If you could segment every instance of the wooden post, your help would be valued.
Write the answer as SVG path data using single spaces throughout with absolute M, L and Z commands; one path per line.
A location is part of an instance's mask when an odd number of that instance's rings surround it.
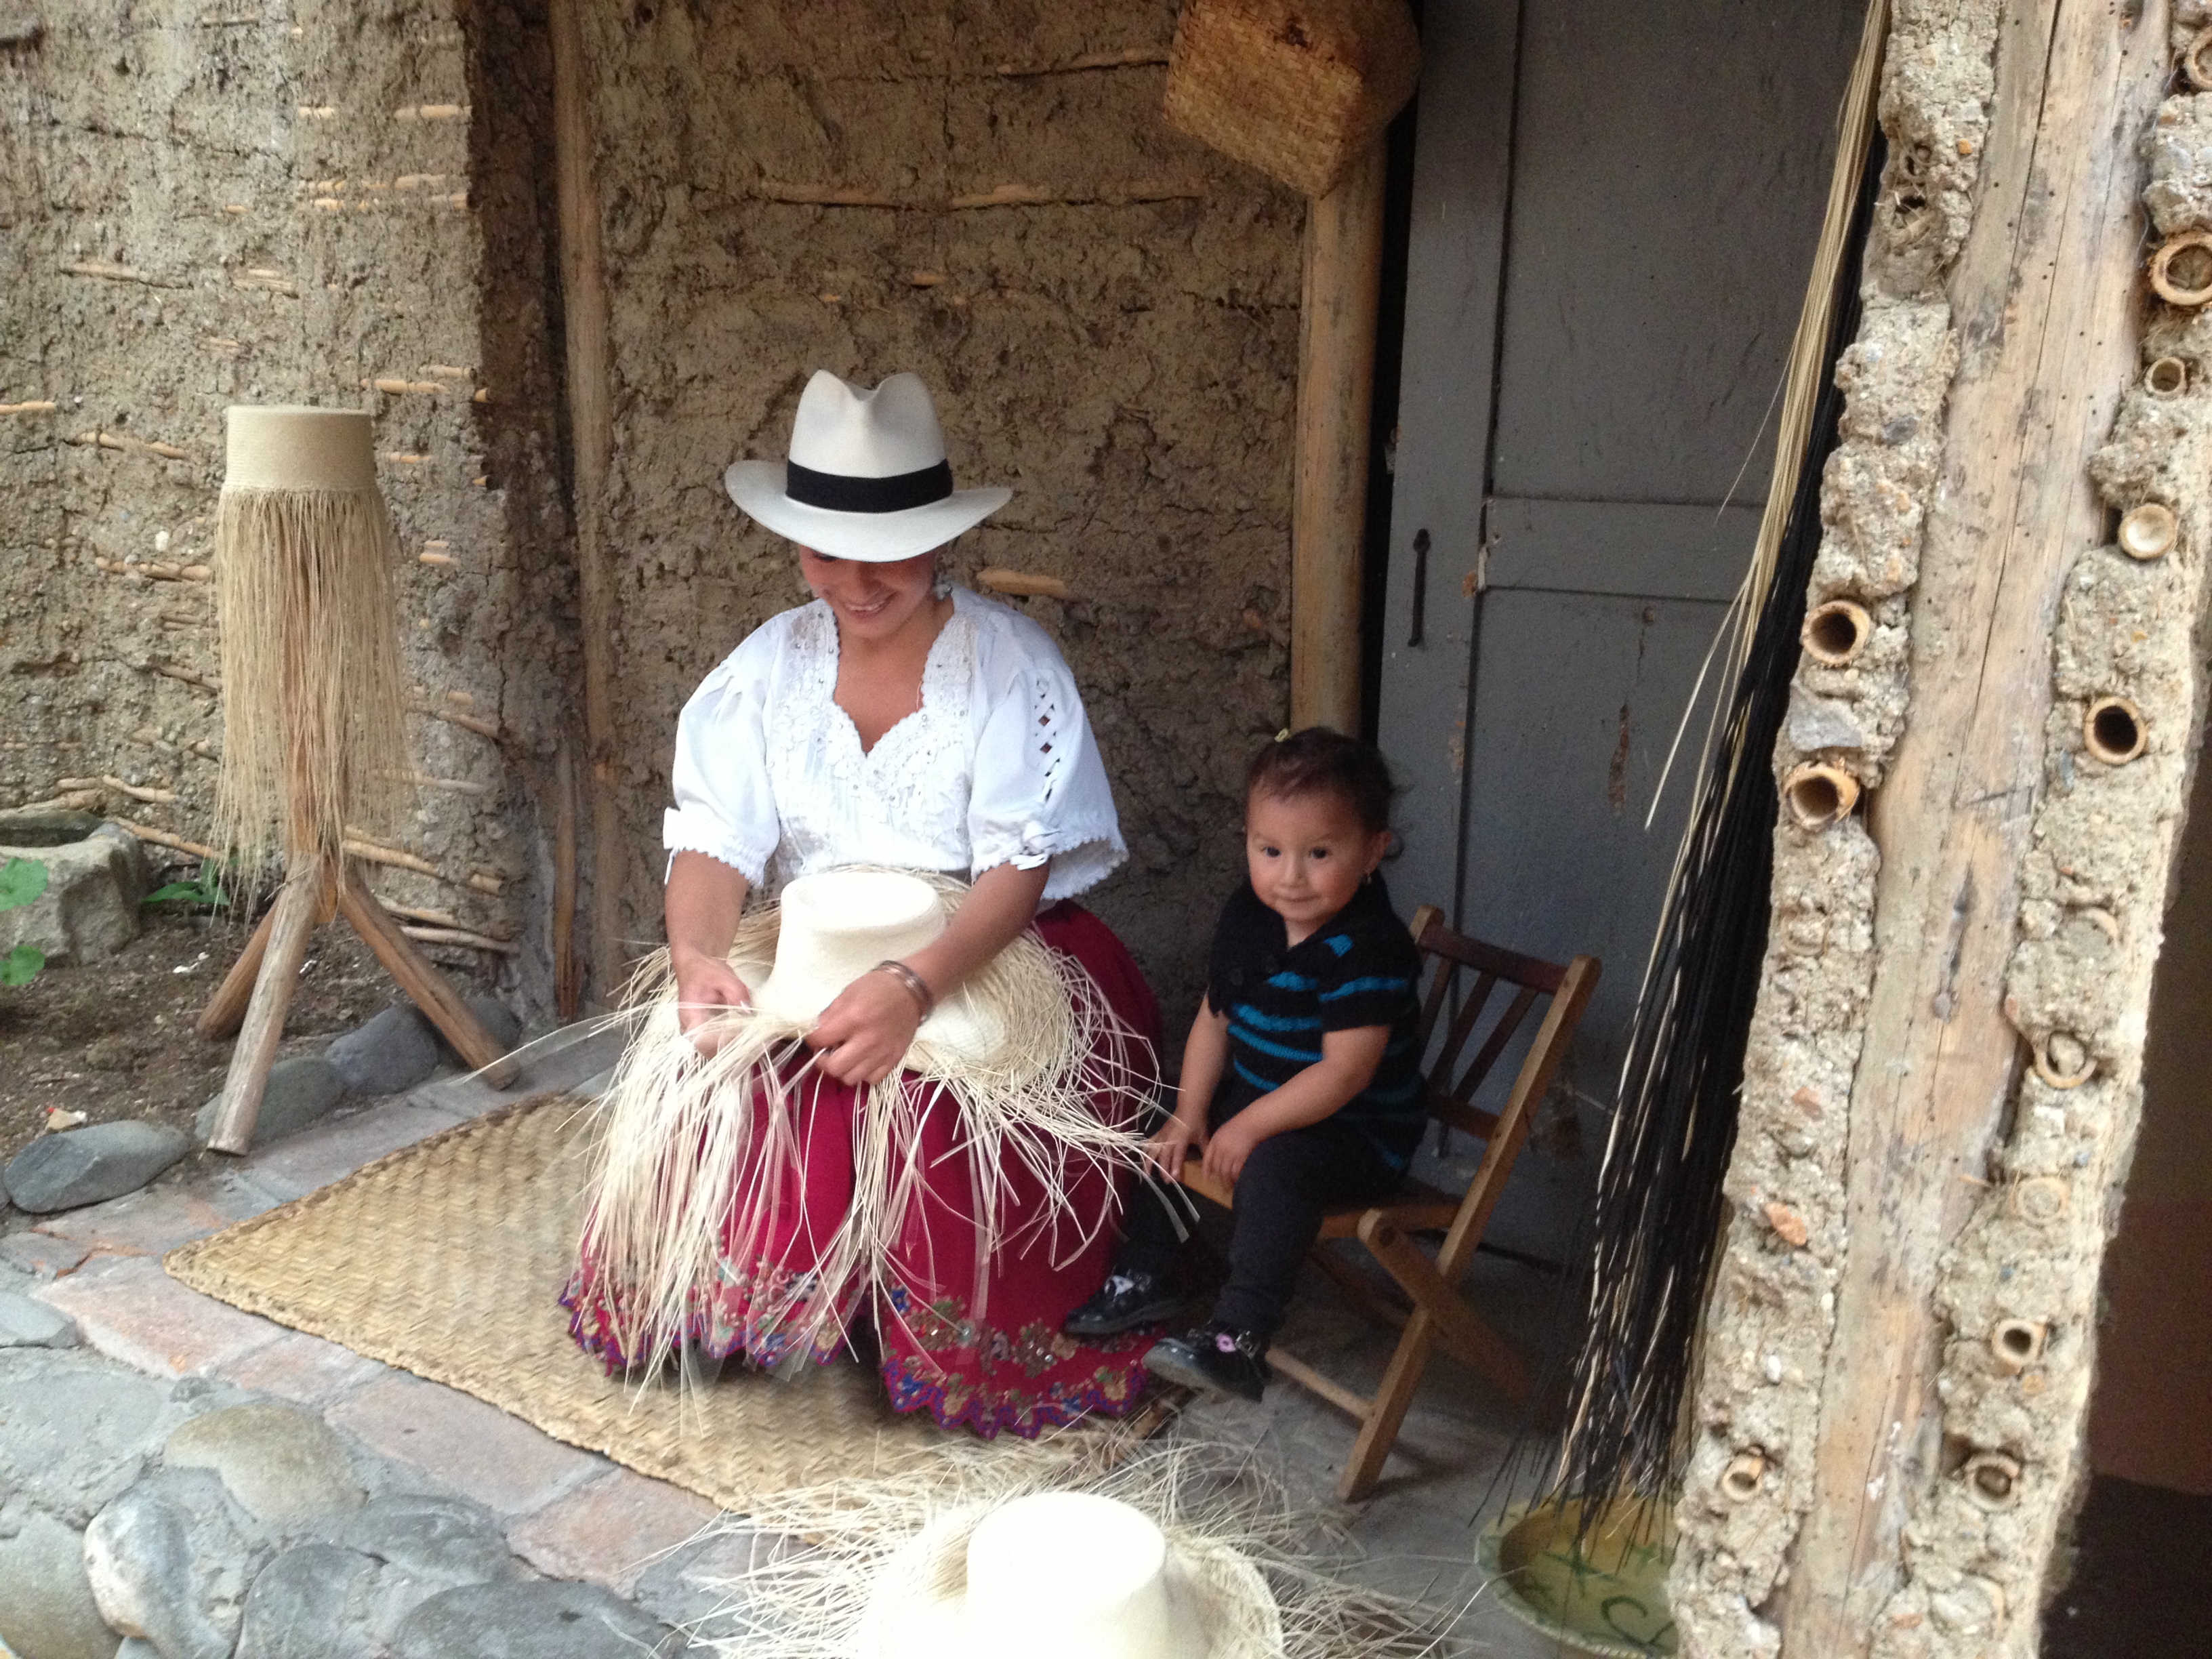
M 213 1150 L 239 1155 L 248 1151 L 277 1045 L 307 947 L 325 902 L 331 872 L 320 859 L 297 860 L 270 910 L 264 951 L 258 955 L 243 1028 L 231 1055 L 222 1103 L 208 1143 Z M 256 956 L 250 944 L 246 957 Z
M 519 1063 L 503 1050 L 435 965 L 425 958 L 368 890 L 359 871 L 354 871 L 337 892 L 339 911 L 405 992 L 442 1032 L 467 1065 L 477 1071 L 495 1087 L 504 1087 L 517 1073 Z
M 581 1003 L 581 963 L 574 947 L 577 890 L 577 792 L 573 750 L 567 737 L 562 738 L 556 759 L 555 875 L 553 896 L 552 941 L 556 1011 L 564 1025 L 576 1018 Z
M 613 446 L 610 400 L 610 325 L 599 201 L 592 171 L 588 76 L 579 0 L 550 0 L 549 23 L 553 63 L 553 118 L 566 349 L 566 385 L 574 451 L 572 471 L 583 656 L 586 732 L 591 783 L 592 863 L 591 947 L 595 995 L 611 998 L 621 975 L 619 938 L 623 860 L 613 720 L 612 580 L 602 532 L 601 511 Z
M 1387 155 L 1379 140 L 1356 162 L 1334 191 L 1310 202 L 1304 237 L 1301 346 L 1296 422 L 1291 561 L 1291 720 L 1294 728 L 1318 723 L 1355 734 L 1359 731 L 1362 563 L 1375 349 L 1380 295 Z
M 1950 394 L 1941 487 L 1931 501 L 1913 610 L 1911 719 L 1869 816 L 1881 860 L 1875 909 L 1875 969 L 1863 1048 L 1850 1097 L 1845 1237 L 1809 1509 L 1790 1565 L 1781 1618 L 1784 1659 L 1844 1659 L 1869 1651 L 1883 1607 L 1901 1577 L 1908 1514 L 1945 1472 L 1934 1386 L 1947 1330 L 1936 1299 L 1941 1261 L 1967 1221 L 1997 1139 L 2022 1051 L 2001 1009 L 2051 702 L 2051 623 L 2072 562 L 2106 538 L 2106 514 L 2085 470 L 2134 371 L 2139 143 L 2165 79 L 2165 14 L 2156 8 L 2129 27 L 2112 6 L 2087 0 L 2007 0 L 1978 211 L 1948 284 L 1963 358 Z
M 273 905 L 258 924 L 245 947 L 204 1008 L 196 1026 L 200 1036 L 216 1040 L 235 1034 L 244 1021 L 276 921 L 276 907 Z

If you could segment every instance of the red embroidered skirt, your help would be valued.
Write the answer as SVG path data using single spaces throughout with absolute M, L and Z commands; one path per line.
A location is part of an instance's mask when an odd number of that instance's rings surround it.
M 878 1307 L 848 1306 L 847 1322 L 872 1320 L 891 1404 L 901 1412 L 927 1409 L 942 1426 L 966 1425 L 988 1439 L 1005 1429 L 1027 1437 L 1094 1411 L 1120 1415 L 1141 1395 L 1146 1333 L 1086 1345 L 1060 1334 L 1061 1321 L 1103 1284 L 1117 1239 L 1118 1203 L 1112 1175 L 1073 1159 L 1068 1192 L 1054 1205 L 1024 1166 L 1007 1165 L 999 1203 L 1000 1247 L 988 1260 L 980 1260 L 972 1182 L 954 1103 L 940 1092 L 921 1120 L 921 1164 L 927 1173 L 921 1200 L 910 1207 Z M 775 1225 L 744 1262 L 722 1257 L 713 1282 L 693 1290 L 685 1339 L 709 1358 L 738 1356 L 766 1366 L 790 1358 L 800 1340 L 755 1308 L 785 1310 L 805 1299 L 791 1291 L 817 1269 L 816 1242 L 832 1234 L 854 1195 L 853 1117 L 865 1092 L 811 1073 L 805 1086 L 799 1168 L 763 1177 L 780 1181 Z M 1045 944 L 1080 964 L 1126 1026 L 1146 1039 L 1147 1066 L 1159 1035 L 1157 1006 L 1137 964 L 1105 923 L 1081 907 L 1064 901 L 1040 914 L 1034 926 Z M 617 1370 L 650 1357 L 623 1353 L 605 1289 L 587 1256 L 562 1296 L 575 1340 Z M 825 1364 L 840 1357 L 835 1346 L 811 1357 Z

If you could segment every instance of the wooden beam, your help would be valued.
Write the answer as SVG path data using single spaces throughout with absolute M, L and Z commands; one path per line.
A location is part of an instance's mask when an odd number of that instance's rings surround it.
M 1963 356 L 1950 396 L 1941 484 L 1931 502 L 1911 615 L 1911 719 L 1869 817 L 1882 859 L 1875 906 L 1875 967 L 1865 1041 L 1851 1095 L 1844 1270 L 1837 1290 L 1835 1342 L 1822 1387 L 1814 1492 L 1780 1604 L 1784 1659 L 1843 1659 L 1869 1651 L 1881 1610 L 1904 1572 L 1904 1522 L 1943 1475 L 1940 1406 L 1933 1389 L 1946 1332 L 1936 1298 L 1940 1262 L 1966 1223 L 2003 1121 L 2021 1049 L 2001 1009 L 2051 702 L 2051 626 L 2069 567 L 2105 538 L 2105 510 L 2091 489 L 2085 464 L 2104 439 L 2134 366 L 2133 301 L 2140 241 L 2137 151 L 2165 79 L 2164 12 L 2155 8 L 2129 28 L 2104 0 L 2007 0 L 1978 211 L 1948 283 Z
M 566 351 L 565 374 L 572 442 L 573 510 L 576 540 L 592 825 L 591 956 L 596 997 L 610 999 L 621 977 L 619 936 L 624 856 L 617 780 L 613 702 L 613 579 L 600 516 L 612 454 L 610 326 L 599 205 L 593 174 L 588 75 L 580 0 L 550 0 L 549 11 L 554 76 L 553 118 Z
M 1310 202 L 1304 237 L 1300 356 L 1295 434 L 1291 556 L 1291 721 L 1294 728 L 1320 723 L 1355 735 L 1359 729 L 1362 562 L 1376 338 L 1380 295 L 1387 155 L 1377 141 L 1329 194 Z
M 211 1150 L 240 1156 L 248 1152 L 290 1002 L 310 939 L 325 903 L 330 872 L 321 860 L 298 860 L 271 908 L 265 948 L 256 958 L 255 976 L 240 1034 L 232 1053 L 222 1099 L 208 1143 Z

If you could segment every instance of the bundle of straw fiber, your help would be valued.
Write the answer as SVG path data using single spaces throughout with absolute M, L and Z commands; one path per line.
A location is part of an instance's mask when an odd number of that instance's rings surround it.
M 1042 1492 L 1079 1491 L 1128 1503 L 1158 1524 L 1171 1546 L 1200 1556 L 1232 1553 L 1263 1578 L 1273 1606 L 1247 1607 L 1237 1629 L 1217 1634 L 1207 1659 L 1423 1659 L 1443 1653 L 1459 1609 L 1413 1602 L 1360 1588 L 1340 1575 L 1350 1550 L 1336 1516 L 1294 1505 L 1276 1471 L 1245 1447 L 1178 1438 L 1139 1443 L 1128 1429 L 1049 1435 L 1022 1458 L 993 1457 L 978 1444 L 947 1439 L 941 1456 L 903 1476 L 861 1480 L 767 1496 L 732 1531 L 751 1540 L 750 1571 L 714 1586 L 727 1598 L 723 1607 L 691 1627 L 694 1640 L 732 1659 L 772 1652 L 786 1659 L 849 1659 L 874 1590 L 905 1547 L 933 1526 L 977 1519 L 1013 1498 Z M 779 1540 L 803 1538 L 811 1547 L 796 1549 Z M 957 1549 L 945 1565 L 959 1572 Z
M 827 1239 L 814 1238 L 816 1268 L 759 1291 L 751 1321 L 789 1340 L 793 1355 L 834 1352 L 855 1309 L 873 1304 L 890 1317 L 888 1263 L 930 1176 L 920 1152 L 921 1118 L 950 1104 L 959 1113 L 958 1149 L 970 1186 L 979 1262 L 1002 1249 L 1042 1246 L 1069 1258 L 1090 1245 L 1113 1214 L 1078 1215 L 1066 1196 L 1077 1166 L 1136 1168 L 1142 1154 L 1137 1126 L 1152 1099 L 1145 1040 L 1122 1024 L 1082 967 L 1024 933 L 955 993 L 970 1015 L 951 1042 L 919 1035 L 902 1067 L 872 1087 L 855 1117 L 854 1200 Z M 642 963 L 624 1000 L 634 1035 L 597 1109 L 582 1255 L 590 1285 L 608 1304 L 619 1349 L 635 1362 L 672 1351 L 683 1336 L 695 1291 L 708 1285 L 720 1260 L 757 1261 L 777 1220 L 781 1174 L 803 1175 L 802 1128 L 811 1093 L 822 1079 L 800 1038 L 811 1022 L 759 1006 L 721 1012 L 715 1053 L 703 1057 L 683 1030 L 667 951 Z M 775 956 L 779 908 L 767 903 L 746 914 L 729 956 L 750 985 Z M 1048 1204 L 1010 1234 L 1001 1213 L 1013 1170 L 1033 1176 Z M 927 877 L 948 916 L 966 888 L 955 879 Z
M 256 866 L 276 853 L 336 852 L 349 820 L 375 829 L 388 825 L 405 775 L 404 711 L 391 574 L 398 544 L 376 481 L 370 417 L 359 412 L 287 407 L 233 407 L 228 412 L 228 467 L 219 507 L 216 572 L 224 709 L 224 738 L 215 839 L 218 847 Z
M 1859 319 L 1855 277 L 1882 173 L 1875 112 L 1887 8 L 1872 5 L 1845 101 L 1826 222 L 1792 349 L 1772 481 L 1752 566 L 1730 614 L 1729 679 L 1701 762 L 1697 792 L 1638 998 L 1615 1112 L 1596 1186 L 1589 1323 L 1572 1375 L 1571 1413 L 1550 1496 L 1582 1498 L 1579 1528 L 1586 1534 L 1613 1498 L 1667 1496 L 1681 1465 L 1684 1406 L 1725 1208 L 1723 1182 L 1736 1135 L 1738 1093 L 1765 951 L 1778 792 L 1770 763 L 1786 711 L 1813 564 L 1820 545 L 1822 464 L 1837 443 L 1842 402 L 1833 370 Z
M 1170 125 L 1311 197 L 1327 194 L 1414 94 L 1419 76 L 1419 34 L 1405 0 L 1186 0 L 1171 49 L 1163 113 Z

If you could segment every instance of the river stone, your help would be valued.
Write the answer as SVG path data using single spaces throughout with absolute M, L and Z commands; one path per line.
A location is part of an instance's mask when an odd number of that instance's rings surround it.
M 25 944 L 43 951 L 49 963 L 93 962 L 114 955 L 137 938 L 144 878 L 143 859 L 112 838 L 95 834 L 60 846 L 24 847 L 0 845 L 0 864 L 21 856 L 46 865 L 48 878 L 46 890 L 31 904 L 0 911 L 0 955 Z
M 85 1573 L 82 1534 L 20 1498 L 0 1510 L 0 1643 L 21 1659 L 114 1659 L 118 1638 L 102 1621 Z
M 290 1405 L 264 1401 L 219 1409 L 187 1420 L 169 1437 L 163 1456 L 168 1468 L 211 1469 L 248 1515 L 265 1524 L 288 1531 L 360 1509 L 365 1498 L 340 1441 L 319 1417 Z
M 76 1346 L 80 1338 L 73 1321 L 46 1304 L 11 1291 L 0 1291 L 0 1347 L 67 1348 Z
M 219 1480 L 201 1472 L 170 1470 L 143 1480 L 103 1509 L 85 1532 L 84 1565 L 99 1611 L 111 1629 L 151 1642 L 166 1659 L 229 1659 L 237 1638 L 247 1589 L 272 1553 L 229 1501 Z
M 443 1592 L 416 1607 L 402 1623 L 391 1644 L 395 1659 L 637 1659 L 640 1653 L 653 1653 L 673 1632 L 639 1608 L 593 1585 L 539 1579 L 526 1583 L 478 1585 Z
M 140 1477 L 145 1458 L 163 1439 L 177 1417 L 162 1384 L 75 1353 L 59 1354 L 41 1349 L 0 1350 L 0 1492 L 20 1492 L 78 1528 Z
M 438 1047 L 430 1023 L 410 1004 L 386 1008 L 361 1026 L 335 1039 L 325 1052 L 328 1062 L 345 1087 L 362 1095 L 380 1096 L 404 1092 L 428 1079 L 438 1065 Z
M 185 1134 L 168 1125 L 125 1119 L 40 1136 L 17 1154 L 0 1177 L 14 1203 L 28 1212 L 46 1213 L 101 1202 L 137 1189 L 183 1158 L 191 1148 Z
M 256 1579 L 246 1600 L 234 1659 L 368 1659 L 378 1651 L 372 1630 L 381 1571 L 379 1564 L 368 1556 L 326 1544 L 311 1543 L 279 1554 Z
M 324 1055 L 309 1054 L 279 1060 L 270 1069 L 251 1143 L 256 1147 L 303 1130 L 325 1117 L 343 1097 L 346 1085 Z M 220 1091 L 204 1103 L 194 1121 L 193 1141 L 204 1146 L 211 1134 L 224 1095 Z
M 404 1494 L 374 1499 L 349 1518 L 333 1534 L 334 1541 L 403 1570 L 439 1589 L 520 1577 L 524 1570 L 507 1547 L 501 1531 L 487 1513 L 463 1501 L 423 1494 Z

